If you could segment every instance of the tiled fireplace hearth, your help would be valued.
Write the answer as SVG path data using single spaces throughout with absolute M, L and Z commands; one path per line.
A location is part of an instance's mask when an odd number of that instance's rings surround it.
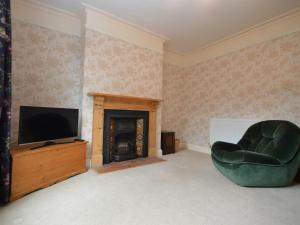
M 113 161 L 121 161 L 141 157 L 156 156 L 156 115 L 157 105 L 160 100 L 158 99 L 144 98 L 128 96 L 104 94 L 105 93 L 89 93 L 89 95 L 93 97 L 93 130 L 91 147 L 92 145 L 92 167 L 99 167 Z

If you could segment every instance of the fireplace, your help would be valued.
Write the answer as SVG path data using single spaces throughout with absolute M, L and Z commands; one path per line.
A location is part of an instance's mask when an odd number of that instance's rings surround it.
M 149 112 L 145 111 L 119 110 L 108 110 L 104 110 L 104 119 L 103 142 L 103 163 L 106 164 L 110 163 L 114 161 L 121 161 L 133 159 L 140 157 L 148 157 L 148 136 L 149 116 Z
M 93 97 L 93 120 L 91 150 L 91 163 L 93 168 L 101 167 L 104 163 L 108 163 L 112 158 L 108 158 L 109 154 L 107 153 L 109 144 L 108 140 L 109 138 L 108 134 L 107 134 L 109 123 L 108 117 L 104 118 L 105 111 L 108 112 L 108 110 L 117 111 L 133 111 L 136 113 L 144 113 L 145 119 L 141 120 L 137 118 L 144 118 L 139 115 L 130 117 L 137 120 L 137 130 L 143 130 L 143 137 L 139 133 L 137 134 L 136 149 L 138 156 L 143 154 L 142 158 L 147 156 L 152 157 L 157 155 L 157 142 L 156 144 L 157 130 L 156 124 L 157 122 L 157 107 L 161 99 L 156 99 L 144 97 L 139 97 L 120 95 L 116 95 L 104 93 L 91 92 L 87 94 Z M 142 120 L 144 124 L 140 125 L 140 124 Z M 104 123 L 106 124 L 106 128 L 104 128 Z M 104 134 L 104 130 L 106 130 L 105 136 Z M 106 149 L 104 151 L 104 144 Z M 124 117 L 128 119 L 128 116 Z M 103 159 L 105 155 L 106 159 Z

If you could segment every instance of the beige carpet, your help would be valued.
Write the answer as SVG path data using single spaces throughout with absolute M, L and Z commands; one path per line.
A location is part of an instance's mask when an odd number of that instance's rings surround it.
M 214 168 L 208 155 L 190 151 L 184 151 L 176 154 L 164 156 L 167 162 L 150 165 L 98 175 L 93 170 L 42 190 L 35 192 L 0 209 L 0 225 L 13 225 L 17 224 L 28 225 L 154 225 L 295 225 L 300 224 L 300 185 L 296 185 L 286 188 L 245 188 L 237 186 L 226 179 Z

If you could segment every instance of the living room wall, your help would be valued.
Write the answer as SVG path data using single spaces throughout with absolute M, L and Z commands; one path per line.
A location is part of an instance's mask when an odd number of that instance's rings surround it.
M 92 129 L 92 114 L 93 110 L 92 97 L 88 96 L 88 92 L 98 92 L 141 97 L 162 98 L 162 81 L 163 57 L 161 53 L 129 43 L 120 39 L 87 28 L 85 34 L 84 53 L 84 67 L 82 119 L 82 137 L 86 140 L 91 141 Z M 158 113 L 157 124 L 158 128 L 157 130 L 158 140 L 160 139 L 161 113 L 159 108 Z
M 14 1 L 12 13 L 13 23 L 12 29 L 13 47 L 13 78 L 12 82 L 13 88 L 12 111 L 12 142 L 17 142 L 19 106 L 26 105 L 56 107 L 68 107 L 81 109 L 82 121 L 80 129 L 82 138 L 90 142 L 92 133 L 92 98 L 86 94 L 90 91 L 162 99 L 163 43 L 165 39 L 108 16 L 92 8 L 85 8 L 85 18 L 80 18 L 76 15 L 50 7 L 46 5 L 20 1 Z M 157 115 L 157 149 L 160 150 L 161 110 L 159 105 Z
M 184 139 L 184 128 L 185 124 L 182 120 L 184 117 L 185 109 L 184 111 L 185 103 L 185 94 L 183 94 L 187 91 L 184 86 L 185 78 L 185 68 L 172 64 L 164 62 L 163 69 L 163 93 L 162 116 L 162 129 L 167 130 L 176 131 L 176 137 L 182 140 Z
M 76 108 L 80 108 L 81 85 L 82 81 L 81 58 L 81 45 L 80 38 L 77 36 L 46 28 L 17 20 L 13 20 L 12 27 L 12 74 L 13 72 L 12 81 L 12 143 L 17 142 L 18 132 L 19 110 L 20 105 L 35 106 L 44 106 L 59 107 Z
M 300 32 L 296 32 L 268 41 L 264 42 L 215 58 L 208 60 L 186 68 L 175 68 L 171 65 L 166 65 L 164 71 L 164 81 L 171 81 L 172 84 L 165 82 L 163 87 L 164 93 L 164 102 L 163 129 L 168 129 L 176 131 L 181 141 L 200 146 L 207 146 L 208 142 L 209 122 L 209 118 L 240 118 L 281 119 L 288 120 L 300 125 Z M 170 106 L 177 107 L 172 110 L 165 110 Z

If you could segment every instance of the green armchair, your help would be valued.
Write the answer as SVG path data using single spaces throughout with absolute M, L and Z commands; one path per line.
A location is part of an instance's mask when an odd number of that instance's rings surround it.
M 268 120 L 257 123 L 251 126 L 246 132 L 242 138 L 237 144 L 233 144 L 224 142 L 215 142 L 212 147 L 212 159 L 215 166 L 219 171 L 233 182 L 242 186 L 268 187 L 287 186 L 294 180 L 300 165 L 300 128 L 288 121 L 272 120 Z

